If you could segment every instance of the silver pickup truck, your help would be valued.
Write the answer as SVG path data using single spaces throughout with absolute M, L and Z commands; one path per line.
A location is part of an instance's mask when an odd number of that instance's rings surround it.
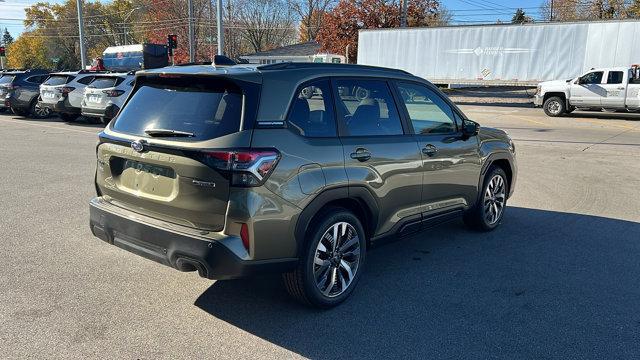
M 603 109 L 609 110 L 640 111 L 640 65 L 634 65 L 630 67 L 623 67 L 592 69 L 577 78 L 565 80 L 559 80 L 543 82 L 538 85 L 534 101 L 534 106 L 542 106 L 548 116 L 559 116 L 577 110 L 595 110 L 599 111 Z

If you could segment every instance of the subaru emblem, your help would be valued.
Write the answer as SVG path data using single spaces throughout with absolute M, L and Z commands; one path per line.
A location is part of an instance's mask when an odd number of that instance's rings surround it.
M 144 151 L 144 144 L 143 140 L 136 140 L 132 142 L 131 143 L 131 148 L 135 151 L 140 153 Z

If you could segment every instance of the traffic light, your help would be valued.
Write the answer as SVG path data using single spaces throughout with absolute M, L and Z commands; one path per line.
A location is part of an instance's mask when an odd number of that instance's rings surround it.
M 169 34 L 167 38 L 167 44 L 168 48 L 172 49 L 176 49 L 177 47 L 177 35 L 173 34 Z
M 1 46 L 0 49 L 0 57 L 2 57 L 6 56 L 6 51 L 4 46 Z

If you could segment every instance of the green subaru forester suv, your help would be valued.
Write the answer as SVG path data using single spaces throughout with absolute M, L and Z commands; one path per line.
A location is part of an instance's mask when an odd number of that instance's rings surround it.
M 197 271 L 200 276 L 215 279 L 232 279 L 274 271 L 283 273 L 285 286 L 293 297 L 315 307 L 335 306 L 350 296 L 364 270 L 367 247 L 382 238 L 404 236 L 461 216 L 474 230 L 492 230 L 501 222 L 516 179 L 515 146 L 502 130 L 483 128 L 467 118 L 445 95 L 427 81 L 403 71 L 358 65 L 307 63 L 280 63 L 261 66 L 239 65 L 228 66 L 196 65 L 137 72 L 134 89 L 118 115 L 98 137 L 96 183 L 97 196 L 90 203 L 90 226 L 93 234 L 106 242 L 182 271 Z

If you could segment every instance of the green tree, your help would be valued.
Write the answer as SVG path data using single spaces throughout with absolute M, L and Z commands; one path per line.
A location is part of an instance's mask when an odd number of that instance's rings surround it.
M 52 64 L 47 55 L 47 47 L 43 38 L 29 32 L 25 32 L 9 45 L 7 49 L 7 64 L 9 68 L 51 68 Z
M 2 38 L 2 44 L 6 46 L 11 45 L 12 42 L 13 44 L 14 39 L 8 31 L 6 27 L 5 26 L 4 32 Z
M 531 23 L 534 21 L 531 17 L 527 16 L 523 9 L 519 8 L 518 8 L 512 18 L 511 22 L 514 24 Z

